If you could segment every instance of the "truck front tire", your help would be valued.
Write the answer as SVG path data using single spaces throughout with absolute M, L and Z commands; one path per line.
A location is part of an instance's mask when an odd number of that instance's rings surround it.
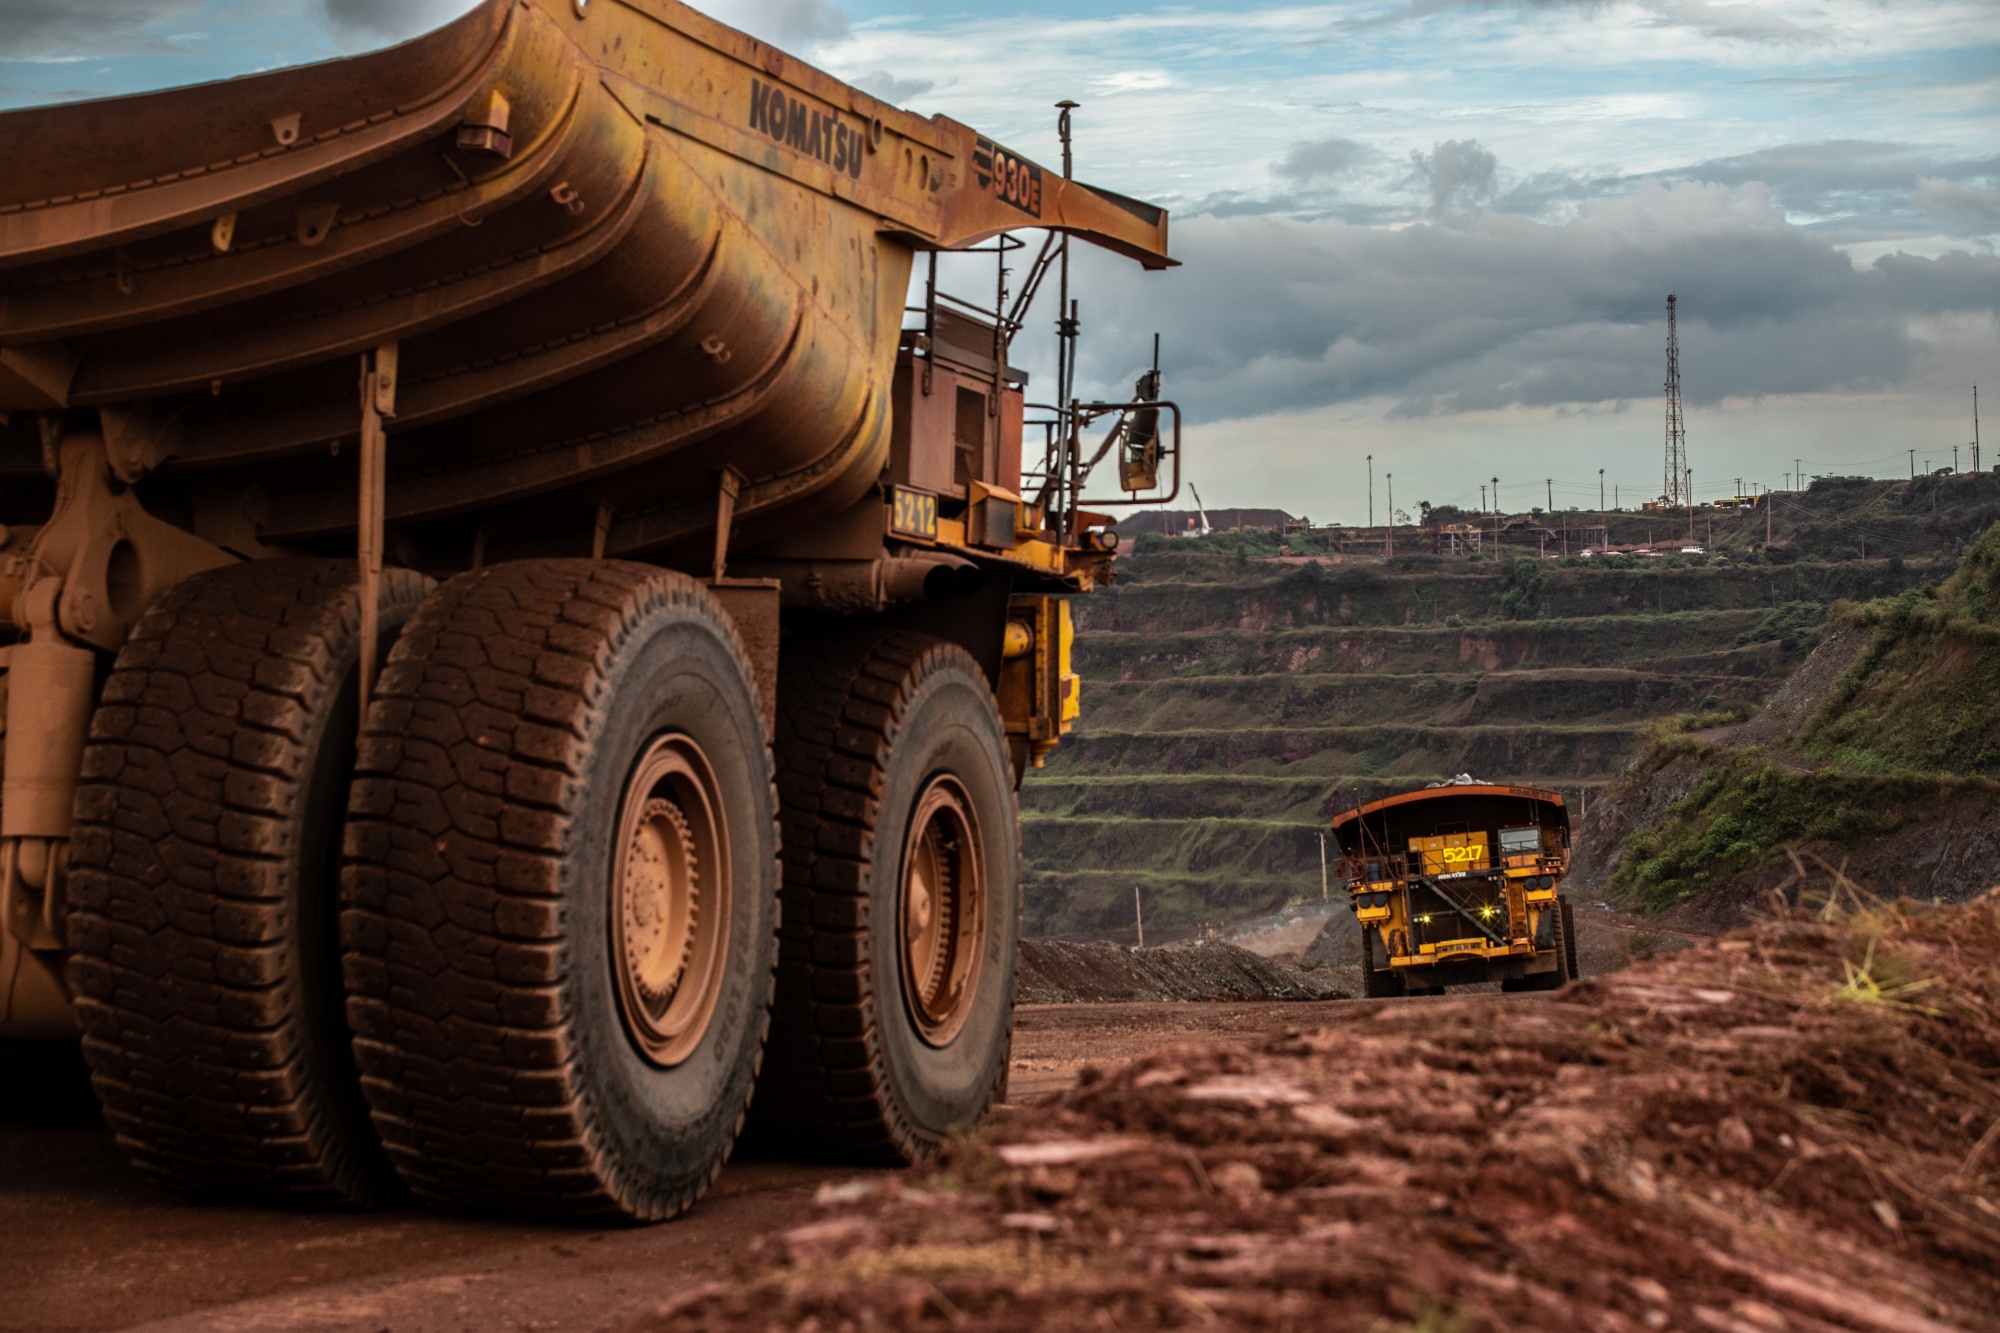
M 1009 1055 L 1020 898 L 1019 818 L 1005 734 L 987 676 L 964 649 L 912 631 L 878 631 L 789 646 L 781 678 L 778 741 L 779 785 L 784 804 L 784 917 L 778 994 L 770 1052 L 753 1111 L 753 1128 L 767 1151 L 894 1164 L 931 1157 L 952 1131 L 977 1122 L 1004 1089 Z
M 727 1160 L 749 1103 L 768 1022 L 778 922 L 777 806 L 760 697 L 735 628 L 705 588 L 684 575 L 623 561 L 536 560 L 494 566 L 455 578 L 423 604 L 391 657 L 368 718 L 350 808 L 343 928 L 350 1014 L 364 1089 L 389 1156 L 416 1195 L 447 1207 L 602 1221 L 659 1221 L 687 1208 Z
M 1363 927 L 1361 934 L 1361 952 L 1360 965 L 1364 998 L 1399 998 L 1406 994 L 1406 979 L 1390 967 L 1386 951 L 1381 943 L 1379 930 L 1372 927 Z

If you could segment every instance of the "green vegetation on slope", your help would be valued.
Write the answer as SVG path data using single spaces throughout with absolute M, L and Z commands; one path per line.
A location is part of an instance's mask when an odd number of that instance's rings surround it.
M 1782 863 L 1789 847 L 1805 844 L 1844 850 L 1893 834 L 1936 813 L 1942 803 L 1961 793 L 2000 793 L 2000 654 L 1995 582 L 2000 577 L 2000 523 L 1968 548 L 1956 571 L 1942 584 L 1839 612 L 1839 622 L 1868 629 L 1871 644 L 1834 686 L 1804 735 L 1773 751 L 1757 746 L 1734 750 L 1689 736 L 1660 735 L 1620 786 L 1635 793 L 1676 759 L 1691 758 L 1705 770 L 1691 791 L 1668 806 L 1663 822 L 1633 834 L 1609 886 L 1638 905 L 1658 911 L 1715 890 L 1744 872 Z
M 1898 831 L 1918 816 L 1923 805 L 1937 797 L 1940 783 L 1933 777 L 1890 777 L 1828 769 L 1798 772 L 1784 767 L 1758 746 L 1734 752 L 1692 740 L 1657 744 L 1629 781 L 1643 782 L 1676 756 L 1691 755 L 1708 769 L 1692 791 L 1668 807 L 1667 818 L 1660 826 L 1634 834 L 1610 887 L 1624 899 L 1648 910 L 1663 910 L 1689 900 L 1742 871 L 1784 863 L 1787 847 L 1803 843 L 1839 848 Z
M 1967 550 L 1956 572 L 1939 587 L 1915 589 L 1849 612 L 1847 618 L 1873 630 L 1872 645 L 1841 680 L 1805 739 L 1804 754 L 1856 770 L 1878 772 L 1940 772 L 2000 777 L 2000 618 L 1994 583 L 2000 576 L 2000 523 Z
M 1318 625 L 1461 625 L 1715 610 L 1729 608 L 1768 610 L 1785 602 L 1859 600 L 1887 596 L 1943 575 L 1949 565 L 1885 559 L 1828 564 L 1686 566 L 1663 560 L 1632 563 L 1572 561 L 1569 569 L 1519 556 L 1508 568 L 1458 562 L 1424 573 L 1386 573 L 1378 562 L 1306 563 L 1278 571 L 1272 565 L 1251 566 L 1238 577 L 1215 582 L 1126 580 L 1079 603 L 1076 612 L 1080 629 L 1155 633 L 1204 628 L 1295 629 Z
M 1475 627 L 1417 626 L 1249 630 L 1228 626 L 1154 633 L 1083 630 L 1076 641 L 1075 660 L 1089 692 L 1100 682 L 1185 677 L 1290 674 L 1401 674 L 1550 667 L 1620 667 L 1657 672 L 1778 677 L 1789 665 L 1764 648 L 1771 609 L 1732 609 L 1502 622 Z M 1787 632 L 1779 626 L 1771 637 L 1780 638 Z M 1825 603 L 1809 603 L 1825 615 Z M 1086 693 L 1085 721 L 1092 706 Z

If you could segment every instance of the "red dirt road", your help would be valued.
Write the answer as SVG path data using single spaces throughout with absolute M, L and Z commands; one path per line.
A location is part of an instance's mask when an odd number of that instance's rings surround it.
M 159 1190 L 129 1167 L 107 1131 L 91 1121 L 75 1067 L 25 1059 L 0 1058 L 0 1330 L 121 1330 L 352 1333 L 606 1329 L 688 1287 L 724 1275 L 755 1239 L 813 1219 L 815 1190 L 857 1174 L 851 1169 L 751 1160 L 732 1164 L 690 1216 L 657 1228 L 599 1231 L 452 1217 L 413 1208 L 374 1213 L 293 1212 L 188 1204 Z M 1069 1087 L 1083 1065 L 1112 1063 L 1175 1041 L 1245 1043 L 1286 1028 L 1337 1022 L 1347 1001 L 1313 1003 L 1143 1004 L 1024 1006 L 1019 1010 L 1010 1093 L 1013 1104 Z M 55 1107 L 25 1089 L 56 1082 Z

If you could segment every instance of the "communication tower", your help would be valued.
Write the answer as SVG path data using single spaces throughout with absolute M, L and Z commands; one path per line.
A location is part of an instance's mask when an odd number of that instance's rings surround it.
M 1687 482 L 1688 465 L 1681 399 L 1676 320 L 1676 295 L 1667 296 L 1668 331 L 1666 348 L 1667 372 L 1665 384 L 1666 402 L 1666 429 L 1663 502 L 1669 509 L 1693 504 L 1691 489 Z

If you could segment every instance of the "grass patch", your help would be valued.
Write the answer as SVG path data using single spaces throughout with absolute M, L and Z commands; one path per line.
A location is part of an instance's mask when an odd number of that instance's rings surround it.
M 1799 773 L 1782 768 L 1760 746 L 1732 752 L 1686 737 L 1677 744 L 1658 742 L 1646 759 L 1651 772 L 1678 755 L 1692 753 L 1711 768 L 1689 794 L 1670 805 L 1660 826 L 1634 834 L 1609 886 L 1614 894 L 1648 910 L 1664 910 L 1724 884 L 1737 873 L 1780 862 L 1789 846 L 1806 843 L 1839 848 L 1893 833 L 1921 818 L 1942 794 L 1976 783 L 1930 775 L 1886 775 L 1831 769 Z

